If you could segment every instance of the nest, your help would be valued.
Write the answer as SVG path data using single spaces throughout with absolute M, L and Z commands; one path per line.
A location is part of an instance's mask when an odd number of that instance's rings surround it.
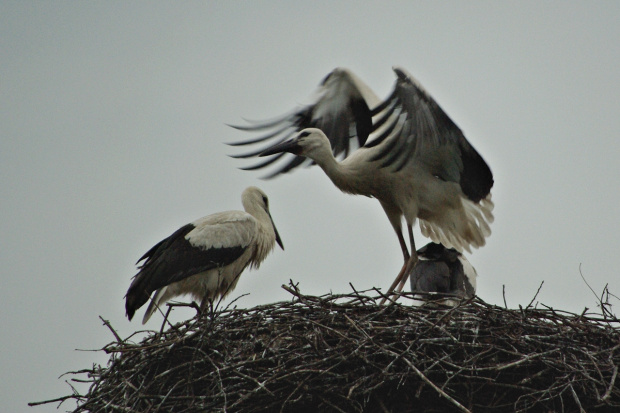
M 292 286 L 285 287 L 293 296 L 292 300 L 246 309 L 229 308 L 204 315 L 173 326 L 162 332 L 153 332 L 139 343 L 119 339 L 103 348 L 111 356 L 107 367 L 96 366 L 73 374 L 84 375 L 92 382 L 87 395 L 74 394 L 56 400 L 75 399 L 78 403 L 75 412 L 206 412 L 318 411 L 351 412 L 413 412 L 504 412 L 508 411 L 601 412 L 620 412 L 620 387 L 617 379 L 620 362 L 620 321 L 607 311 L 597 314 L 572 314 L 547 307 L 508 309 L 488 304 L 476 297 L 455 308 L 415 307 L 408 305 L 407 296 L 390 305 L 378 306 L 380 295 L 370 296 L 373 290 L 342 295 L 305 296 Z

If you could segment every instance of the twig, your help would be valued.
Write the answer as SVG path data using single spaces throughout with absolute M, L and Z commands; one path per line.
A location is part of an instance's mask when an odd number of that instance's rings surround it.
M 526 310 L 531 308 L 533 303 L 536 299 L 539 294 L 544 283 L 544 280 L 543 280 L 538 288 L 538 289 L 536 293 L 530 302 L 525 308 Z
M 45 404 L 53 403 L 58 402 L 62 403 L 63 402 L 70 399 L 80 399 L 84 396 L 74 395 L 69 395 L 57 398 L 43 401 L 33 402 L 29 402 L 28 405 L 32 407 L 33 406 L 37 406 Z
M 402 358 L 405 362 L 416 374 L 422 380 L 429 385 L 443 397 L 445 398 L 453 404 L 460 410 L 467 413 L 471 413 L 471 411 L 463 406 L 463 405 L 453 398 L 440 388 L 438 387 L 430 380 L 412 363 L 406 358 Z M 388 352 L 392 353 L 394 356 L 398 357 L 398 355 L 388 350 Z
M 113 328 L 108 320 L 103 319 L 100 315 L 99 317 L 105 326 L 109 327 L 108 328 L 112 333 L 116 339 L 117 343 L 122 343 L 123 341 L 117 333 Z
M 298 288 L 298 284 L 294 284 L 292 280 L 289 280 L 289 285 L 284 285 L 286 284 L 281 285 L 281 288 L 288 292 L 295 297 L 299 299 L 303 297 L 300 293 Z
M 614 387 L 618 372 L 618 366 L 614 365 L 612 377 L 610 381 L 610 383 L 605 393 L 600 400 L 603 401 L 607 401 L 610 397 L 612 390 Z

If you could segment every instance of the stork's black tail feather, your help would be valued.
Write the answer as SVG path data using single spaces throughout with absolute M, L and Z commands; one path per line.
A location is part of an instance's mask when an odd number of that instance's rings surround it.
M 134 280 L 129 288 L 125 297 L 126 301 L 125 305 L 127 318 L 131 321 L 137 309 L 144 305 L 148 300 L 151 294 L 152 290 L 147 290 L 144 280 L 148 277 L 140 277 L 141 274 L 138 274 Z

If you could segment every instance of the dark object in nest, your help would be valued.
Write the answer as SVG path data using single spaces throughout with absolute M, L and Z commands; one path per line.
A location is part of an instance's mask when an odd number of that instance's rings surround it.
M 112 355 L 108 366 L 77 372 L 87 374 L 92 383 L 88 394 L 65 396 L 79 401 L 75 412 L 128 411 L 221 412 L 304 411 L 468 412 L 546 411 L 563 412 L 620 412 L 620 387 L 617 379 L 620 362 L 620 320 L 610 315 L 573 314 L 548 308 L 504 309 L 475 298 L 454 309 L 418 308 L 400 304 L 377 306 L 376 299 L 359 292 L 345 295 L 304 296 L 295 289 L 286 287 L 294 296 L 293 300 L 247 309 L 226 310 L 178 324 L 163 333 L 153 333 L 137 345 L 118 340 L 103 349 Z

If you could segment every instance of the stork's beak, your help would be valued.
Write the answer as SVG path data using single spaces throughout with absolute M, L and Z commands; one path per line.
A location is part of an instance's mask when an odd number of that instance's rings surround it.
M 297 143 L 297 139 L 294 138 L 275 145 L 272 147 L 260 153 L 259 156 L 266 156 L 284 152 L 289 152 L 294 154 L 299 155 L 301 151 L 301 146 Z
M 269 217 L 272 223 L 273 228 L 275 233 L 276 241 L 281 248 L 283 251 L 284 249 L 284 247 L 282 241 L 275 225 L 271 216 L 269 212 L 268 213 Z
M 276 228 L 274 224 L 274 229 L 276 237 L 276 241 L 281 248 L 283 251 L 284 249 L 284 247 L 282 241 Z

